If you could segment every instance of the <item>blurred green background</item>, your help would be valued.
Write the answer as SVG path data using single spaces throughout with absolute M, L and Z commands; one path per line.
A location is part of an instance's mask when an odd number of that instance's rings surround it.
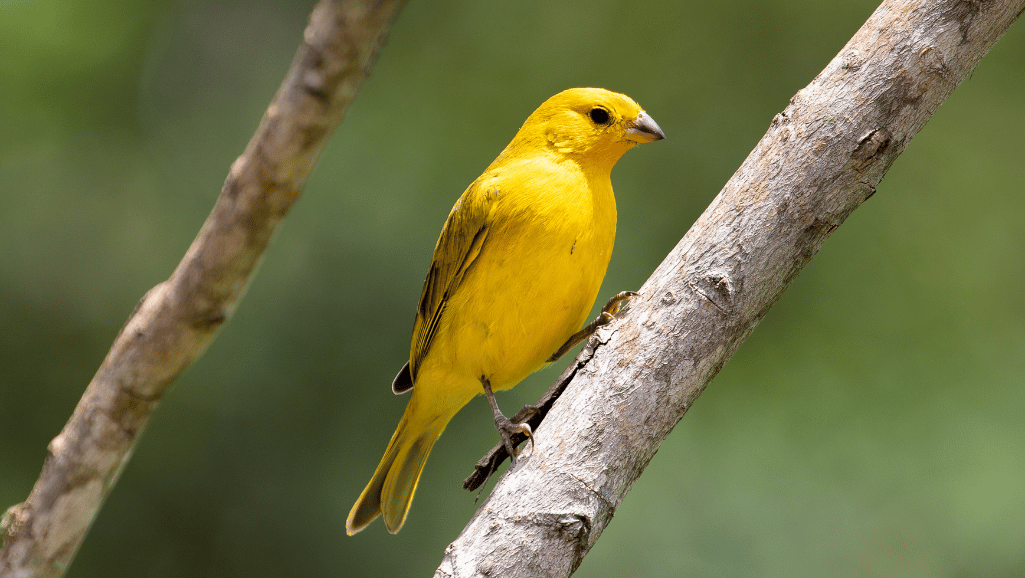
M 475 460 L 497 440 L 483 397 L 461 411 L 435 449 L 403 532 L 389 536 L 379 521 L 356 537 L 345 537 L 343 519 L 373 470 L 406 403 L 388 388 L 407 353 L 414 309 L 438 231 L 454 200 L 507 143 L 526 116 L 549 95 L 571 86 L 596 85 L 629 93 L 661 124 L 669 140 L 629 152 L 612 174 L 620 205 L 617 247 L 599 300 L 641 284 L 720 189 L 794 93 L 811 81 L 871 14 L 876 0 L 730 0 L 714 3 L 598 1 L 461 3 L 412 0 L 395 25 L 377 67 L 313 172 L 304 196 L 287 219 L 240 309 L 206 354 L 167 395 L 69 572 L 72 577 L 427 576 L 474 511 L 474 497 L 459 487 Z M 1019 577 L 1025 575 L 1025 417 L 1025 24 L 1016 25 L 898 159 L 875 196 L 838 229 L 665 443 L 577 574 L 586 577 L 708 576 L 721 577 Z M 0 510 L 27 497 L 51 440 L 58 433 L 137 299 L 171 273 L 209 211 L 231 164 L 245 146 L 292 59 L 312 3 L 285 1 L 0 1 Z M 564 361 L 498 398 L 507 413 L 536 398 L 562 368 Z

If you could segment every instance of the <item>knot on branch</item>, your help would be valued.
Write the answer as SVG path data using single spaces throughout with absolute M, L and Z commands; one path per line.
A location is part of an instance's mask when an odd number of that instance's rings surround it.
M 858 145 L 851 155 L 852 167 L 859 171 L 863 171 L 868 168 L 873 164 L 880 161 L 882 156 L 888 149 L 892 141 L 892 133 L 885 127 L 879 127 L 870 131 L 859 139 Z
M 16 539 L 19 534 L 26 530 L 27 515 L 26 510 L 29 506 L 25 503 L 19 503 L 9 508 L 0 519 L 0 543 L 4 542 L 7 538 Z
M 564 539 L 574 550 L 574 555 L 571 563 L 574 569 L 578 567 L 589 547 L 592 524 L 591 520 L 588 516 L 577 513 L 550 514 L 550 528 Z
M 729 274 L 723 271 L 709 271 L 703 274 L 691 275 L 696 280 L 688 282 L 691 288 L 724 314 L 731 314 L 734 309 L 734 297 L 737 291 L 737 284 L 734 283 Z
M 586 548 L 590 537 L 592 526 L 592 522 L 589 516 L 579 513 L 553 513 L 536 514 L 525 518 L 514 518 L 512 522 L 533 526 L 533 531 L 557 536 L 560 542 L 573 546 L 577 553 L 577 564 Z

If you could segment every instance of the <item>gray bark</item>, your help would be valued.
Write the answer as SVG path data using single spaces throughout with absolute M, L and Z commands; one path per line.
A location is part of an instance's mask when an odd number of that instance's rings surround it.
M 3 547 L 0 551 L 0 578 L 57 577 L 65 572 L 132 451 L 148 419 L 176 378 L 202 354 L 238 304 L 276 227 L 300 195 L 314 161 L 368 75 L 388 29 L 405 0 L 321 1 L 315 8 L 293 65 L 245 152 L 233 164 L 216 204 L 193 244 L 170 278 L 149 291 L 129 318 L 62 432 L 50 443 L 41 474 L 28 499 L 7 511 L 2 524 Z
M 886 0 L 811 85 L 798 92 L 718 196 L 641 289 L 628 311 L 593 337 L 565 392 L 535 434 L 536 443 L 501 480 L 458 538 L 447 549 L 436 577 L 502 576 L 506 578 L 568 576 L 578 567 L 666 436 L 834 229 L 871 194 L 893 162 L 936 110 L 1025 9 L 1024 0 Z

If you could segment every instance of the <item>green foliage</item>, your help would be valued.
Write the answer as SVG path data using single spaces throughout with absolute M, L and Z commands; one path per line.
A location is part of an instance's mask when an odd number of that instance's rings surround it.
M 636 97 L 667 132 L 668 141 L 628 153 L 613 173 L 620 213 L 618 244 L 599 302 L 619 290 L 638 288 L 718 191 L 794 93 L 811 80 L 875 9 L 875 1 L 583 2 L 465 3 L 412 1 L 396 24 L 372 76 L 316 168 L 304 197 L 288 217 L 239 311 L 204 358 L 180 380 L 162 405 L 72 568 L 69 576 L 422 576 L 431 573 L 476 506 L 458 484 L 480 454 L 497 439 L 483 398 L 459 414 L 434 451 L 404 530 L 391 537 L 379 523 L 351 539 L 344 535 L 344 517 L 372 471 L 406 402 L 388 389 L 407 352 L 415 304 L 438 231 L 453 201 L 505 145 L 531 110 L 557 91 L 576 85 L 599 85 Z M 580 570 L 578 576 L 1020 576 L 1025 573 L 1025 420 L 1025 270 L 1025 162 L 1025 28 L 1016 25 L 896 162 L 875 196 L 836 232 L 668 439 Z M 0 510 L 27 497 L 45 454 L 137 299 L 171 272 L 201 224 L 294 55 L 311 4 L 290 2 L 114 2 L 1 0 L 0 13 Z M 538 396 L 565 361 L 498 398 L 507 413 Z

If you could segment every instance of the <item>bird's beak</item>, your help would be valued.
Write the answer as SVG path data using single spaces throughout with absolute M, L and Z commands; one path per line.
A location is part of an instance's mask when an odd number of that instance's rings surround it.
M 626 135 L 628 139 L 640 143 L 651 142 L 665 138 L 665 134 L 654 120 L 646 113 L 646 112 L 640 111 L 635 121 L 627 123 Z

